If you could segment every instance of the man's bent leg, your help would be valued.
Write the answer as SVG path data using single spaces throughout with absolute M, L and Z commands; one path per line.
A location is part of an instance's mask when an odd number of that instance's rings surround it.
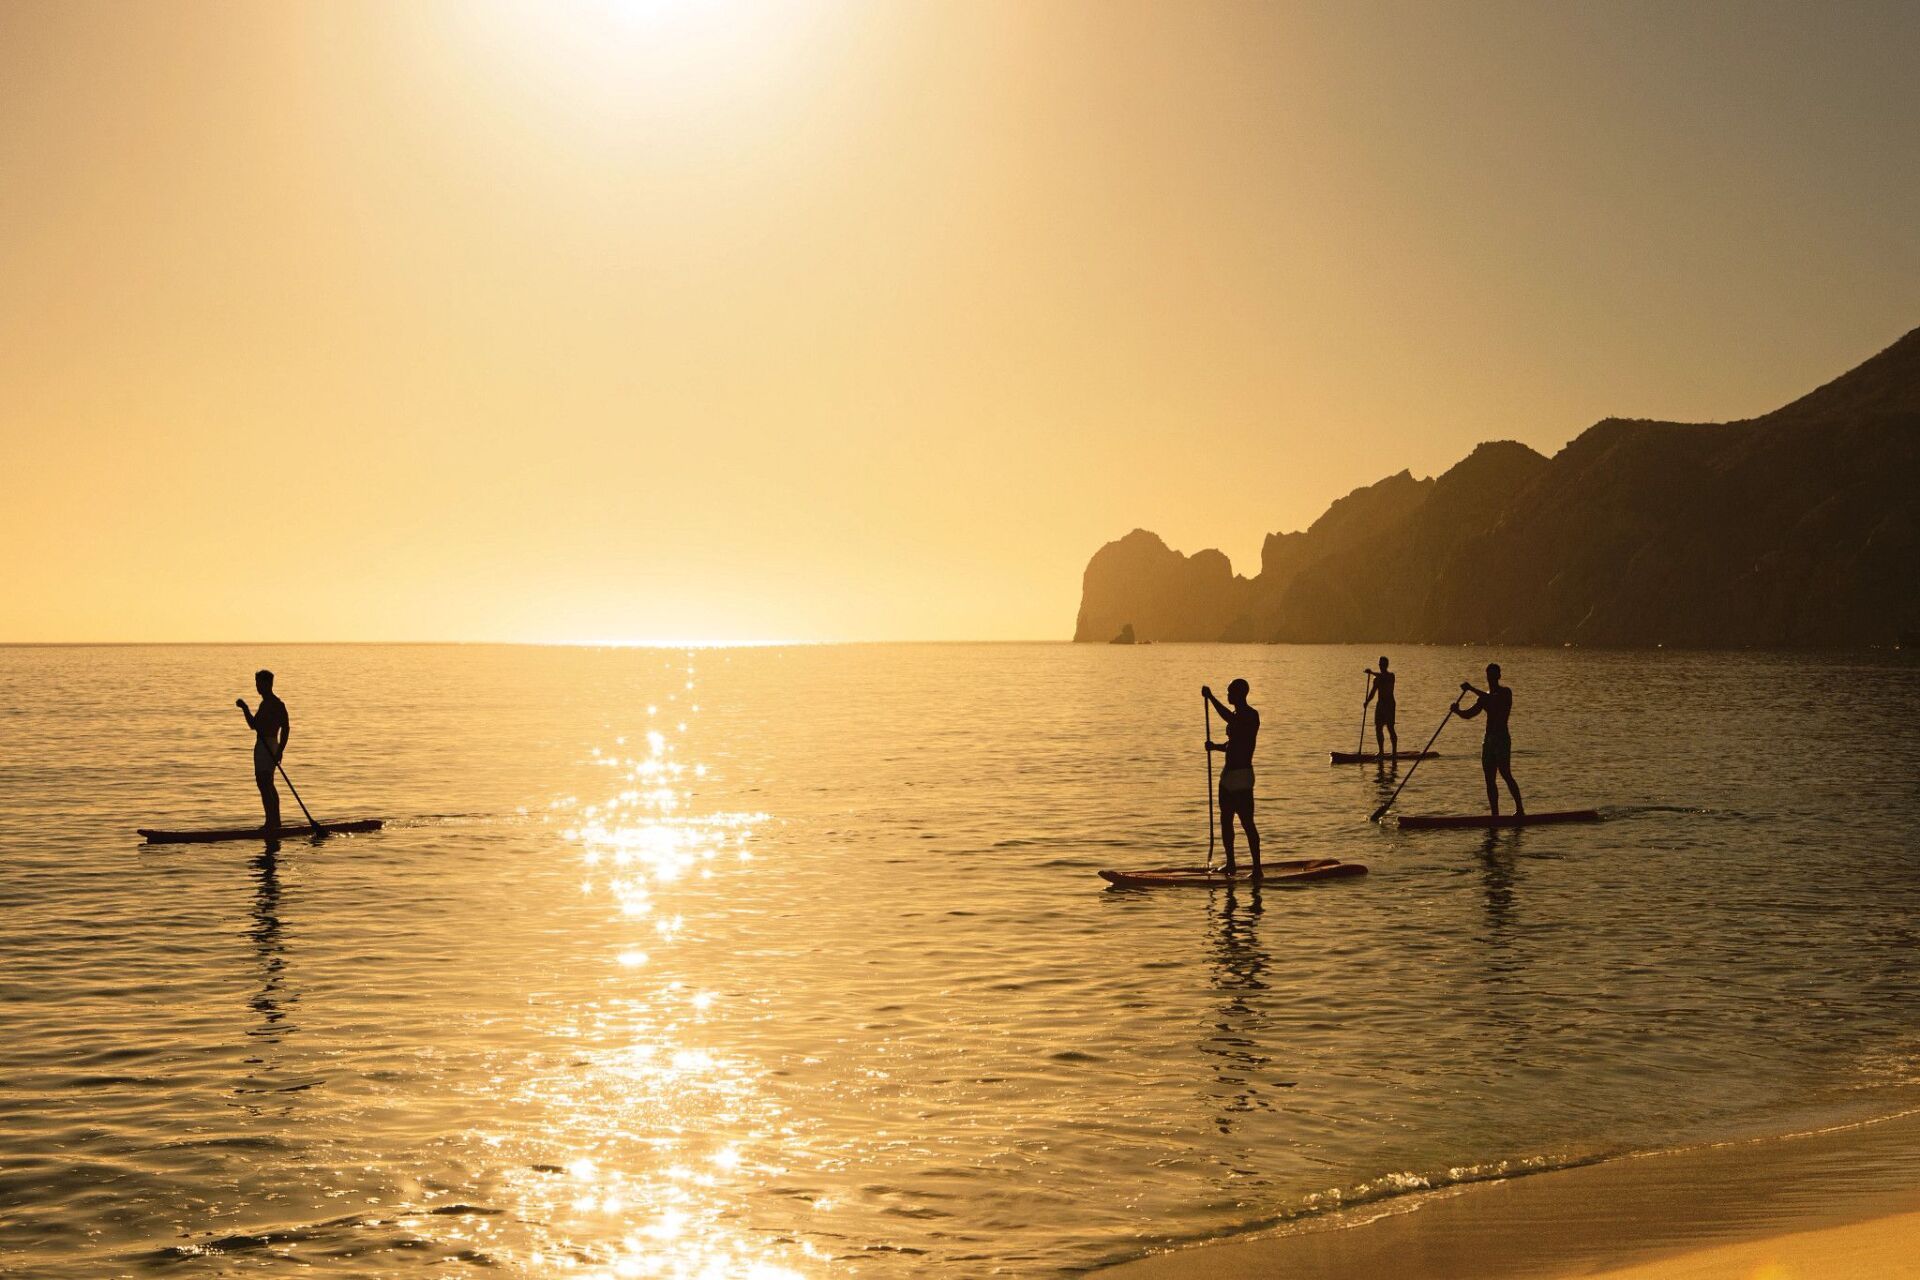
M 1500 817 L 1500 810 L 1496 780 L 1497 766 L 1490 762 L 1483 765 L 1486 792 L 1488 800 L 1490 813 L 1495 818 Z

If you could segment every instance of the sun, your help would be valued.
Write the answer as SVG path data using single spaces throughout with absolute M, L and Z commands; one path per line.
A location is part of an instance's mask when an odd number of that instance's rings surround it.
M 805 6 L 749 0 L 573 0 L 569 3 L 525 3 L 520 0 L 495 0 L 457 11 L 508 70 L 540 77 L 540 88 L 558 98 L 582 98 L 605 105 L 633 104 L 698 108 L 703 100 L 735 98 L 755 91 L 802 53 Z

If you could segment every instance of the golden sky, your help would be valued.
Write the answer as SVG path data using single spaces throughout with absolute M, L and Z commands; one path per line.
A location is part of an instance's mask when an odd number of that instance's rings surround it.
M 403 639 L 641 640 L 1067 638 L 1087 556 L 1139 524 L 1186 551 L 1217 544 L 1253 573 L 1264 532 L 1305 526 L 1336 496 L 1402 468 L 1433 474 L 1486 438 L 1519 438 L 1549 453 L 1602 415 L 1715 419 L 1764 412 L 1872 354 L 1920 321 L 1920 8 L 1911 5 L 1718 3 L 804 3 L 0 3 L 0 640 Z

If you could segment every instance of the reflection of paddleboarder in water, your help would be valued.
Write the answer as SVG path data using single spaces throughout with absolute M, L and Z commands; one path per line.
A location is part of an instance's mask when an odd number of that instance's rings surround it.
M 1383 655 L 1379 660 L 1379 671 L 1366 673 L 1372 678 L 1362 709 L 1369 703 L 1375 704 L 1376 750 L 1383 759 L 1388 755 L 1386 740 L 1391 737 L 1393 757 L 1398 757 L 1395 693 L 1396 675 L 1389 670 L 1389 658 Z
M 286 706 L 272 691 L 274 677 L 271 671 L 262 669 L 256 673 L 256 688 L 261 698 L 258 711 L 249 710 L 244 699 L 235 700 L 257 737 L 253 754 L 255 778 L 261 795 L 265 817 L 264 828 L 271 833 L 280 827 L 280 805 L 274 775 L 290 736 L 290 720 Z
M 1525 814 L 1524 804 L 1511 770 L 1511 742 L 1509 722 L 1513 701 L 1512 691 L 1501 684 L 1501 668 L 1496 662 L 1487 665 L 1488 690 L 1482 691 L 1462 681 L 1461 692 L 1476 694 L 1476 702 L 1463 709 L 1456 702 L 1453 713 L 1470 720 L 1485 711 L 1487 718 L 1482 753 L 1482 764 L 1490 811 L 1496 819 L 1500 814 L 1496 774 L 1504 779 L 1513 799 L 1516 818 Z
M 257 874 L 257 887 L 250 934 L 260 961 L 261 987 L 249 1004 L 262 1018 L 262 1027 L 248 1034 L 260 1035 L 272 1041 L 279 1040 L 286 1014 L 282 1006 L 285 962 L 280 915 L 280 885 L 276 852 L 278 845 L 274 842 L 253 864 Z
M 1243 679 L 1234 679 L 1227 690 L 1231 708 L 1213 695 L 1209 687 L 1203 686 L 1203 695 L 1223 719 L 1228 734 L 1226 743 L 1206 742 L 1207 750 L 1224 752 L 1223 768 L 1218 785 L 1221 834 L 1228 875 L 1236 873 L 1233 819 L 1237 816 L 1245 832 L 1255 880 L 1261 877 L 1260 842 L 1254 819 L 1254 775 L 1252 760 L 1259 728 L 1259 713 L 1248 704 L 1249 684 Z
M 1197 1047 L 1214 1061 L 1215 1096 L 1219 1110 L 1214 1122 L 1220 1134 L 1232 1134 L 1239 1116 L 1257 1110 L 1272 1110 L 1269 1089 L 1292 1087 L 1292 1082 L 1271 1080 L 1272 1057 L 1264 1051 L 1272 1039 L 1267 1033 L 1272 1006 L 1263 996 L 1271 986 L 1264 978 L 1270 959 L 1259 938 L 1258 925 L 1263 909 L 1259 885 L 1248 886 L 1246 902 L 1230 882 L 1222 895 L 1210 895 L 1208 911 L 1214 985 L 1223 999 L 1217 1019 Z M 1216 914 L 1215 905 L 1224 896 L 1224 908 Z

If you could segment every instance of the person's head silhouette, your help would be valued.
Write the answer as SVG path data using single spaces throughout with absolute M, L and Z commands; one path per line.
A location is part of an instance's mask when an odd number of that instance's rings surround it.
M 1501 669 L 1498 663 L 1490 663 L 1486 668 L 1486 673 L 1490 686 L 1499 686 L 1501 678 Z
M 274 675 L 270 670 L 262 669 L 256 672 L 255 682 L 257 691 L 263 696 L 271 696 L 274 679 Z
M 1235 678 L 1228 687 L 1228 701 L 1237 707 L 1245 705 L 1250 689 L 1248 682 L 1242 678 Z

